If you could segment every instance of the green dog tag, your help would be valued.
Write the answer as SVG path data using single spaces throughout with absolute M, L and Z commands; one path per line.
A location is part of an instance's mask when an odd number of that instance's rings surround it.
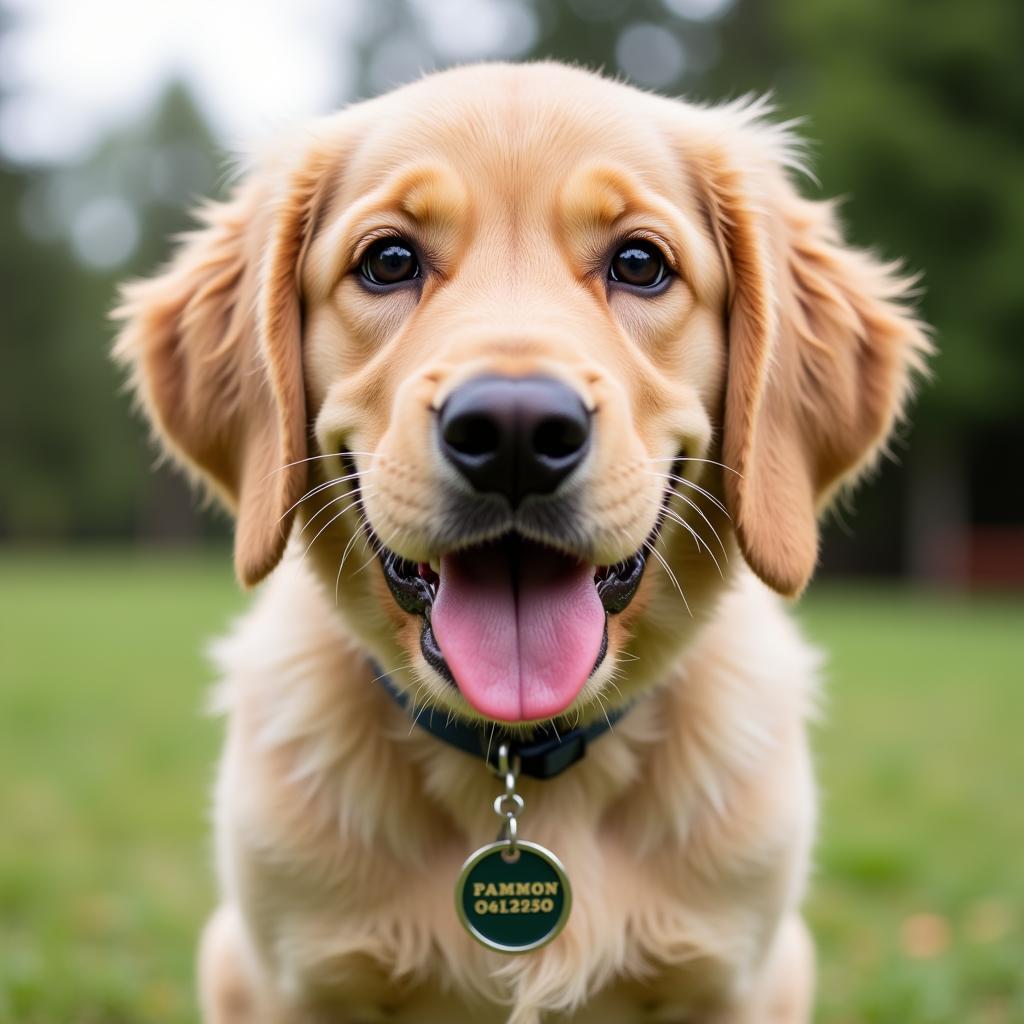
M 572 898 L 570 885 L 564 869 L 555 855 L 540 845 L 531 842 L 502 840 L 478 849 L 464 863 L 455 891 L 456 907 L 460 920 L 472 936 L 489 948 L 506 953 L 523 953 L 539 948 L 557 936 L 564 926 L 570 913 Z

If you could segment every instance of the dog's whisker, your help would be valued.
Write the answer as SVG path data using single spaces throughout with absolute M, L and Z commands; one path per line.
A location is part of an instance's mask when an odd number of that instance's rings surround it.
M 683 501 L 696 511 L 698 515 L 702 518 L 713 534 L 721 549 L 726 562 L 728 562 L 728 553 L 722 540 L 714 526 L 700 507 L 695 502 L 685 495 L 676 492 L 675 496 Z
M 659 515 L 666 515 L 683 527 L 693 536 L 699 547 L 703 546 L 715 563 L 720 575 L 724 578 L 724 573 L 716 557 L 704 539 L 684 518 L 677 513 L 667 504 L 660 506 Z M 728 552 L 720 536 L 708 517 L 700 507 L 689 497 L 676 491 L 672 496 L 680 499 L 693 508 L 708 526 L 721 549 L 727 564 L 729 560 Z M 670 474 L 651 473 L 650 475 L 661 477 L 672 478 L 689 482 Z M 708 495 L 714 502 L 714 496 Z
M 741 473 L 728 465 L 714 460 L 688 456 L 674 456 L 676 457 L 650 458 L 643 460 L 649 463 L 678 462 L 696 462 L 714 465 L 734 474 L 741 479 L 743 478 Z
M 414 711 L 418 703 L 420 694 L 427 685 L 426 680 L 414 680 L 414 681 L 404 688 L 404 692 L 408 697 L 410 690 L 413 692 L 409 700 Z M 411 661 L 407 658 L 403 664 L 411 668 Z
M 704 539 L 692 524 L 688 522 L 678 513 L 666 505 L 659 512 L 659 516 L 668 518 L 683 527 L 694 539 L 699 549 L 703 548 L 712 560 L 723 581 L 725 577 L 721 565 L 716 556 Z M 726 562 L 728 562 L 728 556 L 720 538 L 714 528 L 702 514 L 722 549 Z
M 280 516 L 278 522 L 282 520 L 292 512 L 301 504 L 317 494 L 334 486 L 350 481 L 359 477 L 360 473 L 352 473 L 347 475 L 321 482 L 309 490 Z M 371 468 L 364 472 L 364 476 L 376 472 L 376 469 Z M 354 489 L 350 487 L 345 493 L 352 493 Z
M 379 557 L 379 552 L 373 551 L 370 556 L 352 575 L 354 576 L 358 575 L 362 572 Z
M 340 457 L 338 453 L 328 453 L 326 454 L 316 455 L 286 463 L 274 469 L 264 476 L 260 482 L 264 482 L 274 475 L 292 467 L 320 460 Z
M 350 489 L 326 502 L 310 516 L 299 532 L 300 537 L 313 522 L 318 517 L 327 509 L 339 502 L 343 501 L 356 495 L 352 508 L 356 504 L 362 504 L 367 493 L 361 489 L 358 493 Z
M 406 653 L 400 662 L 397 670 L 403 672 L 410 672 L 414 674 L 414 681 L 419 678 L 416 674 L 416 668 L 415 659 L 412 654 Z M 410 683 L 406 687 L 407 691 L 412 684 Z
M 685 485 L 695 490 L 706 498 L 718 508 L 727 518 L 731 518 L 725 505 L 713 494 L 709 491 L 693 481 L 679 475 L 670 473 L 663 473 L 646 470 L 645 474 L 650 476 L 668 480 Z
M 364 530 L 364 551 L 368 542 L 373 549 L 369 558 L 354 572 L 353 576 L 357 575 L 363 571 L 376 559 L 385 556 L 390 559 L 395 557 L 391 547 L 401 531 L 394 531 L 386 543 L 382 540 L 375 538 L 368 532 Z
M 392 675 L 399 672 L 411 671 L 413 667 L 412 662 L 407 663 L 401 664 L 392 669 L 383 671 L 379 674 L 371 678 L 370 682 L 375 683 L 388 678 Z
M 309 551 L 324 532 L 335 522 L 351 509 L 355 508 L 363 502 L 365 498 L 365 491 L 364 495 L 356 499 L 336 514 L 324 524 L 310 542 L 303 553 L 303 560 Z
M 428 702 L 424 701 L 418 712 L 415 712 L 409 731 L 408 736 L 412 735 L 415 729 L 419 719 L 428 706 Z M 414 710 L 420 693 L 425 683 L 418 687 L 412 702 Z
M 287 469 L 300 465 L 317 461 L 343 457 L 343 455 L 358 455 L 373 459 L 379 455 L 375 452 L 361 451 L 347 449 L 343 452 L 332 452 L 310 456 L 281 465 L 267 474 L 260 482 L 264 482 L 271 477 Z
M 310 517 L 300 530 L 298 534 L 300 537 L 313 522 L 316 517 L 325 510 L 335 505 L 339 502 L 352 497 L 351 491 L 346 493 L 332 500 L 321 507 L 314 516 Z M 333 518 L 325 525 L 324 529 L 346 512 L 363 504 L 365 500 L 364 495 L 360 495 L 355 498 Z
M 492 722 L 488 738 L 488 742 L 484 760 L 490 765 L 490 754 L 496 723 Z
M 675 574 L 667 561 L 650 541 L 645 540 L 643 544 L 644 548 L 657 558 L 665 570 L 680 596 L 689 615 L 692 619 L 693 614 L 680 584 Z
M 365 531 L 355 529 L 346 545 L 341 558 L 336 578 L 335 595 L 336 607 L 339 599 L 340 582 L 345 564 L 351 551 L 361 535 L 365 536 Z
M 319 493 L 335 485 L 345 481 L 348 477 L 334 478 L 318 484 L 309 490 L 293 504 L 279 517 L 278 522 L 282 520 L 297 508 L 302 503 Z
M 292 467 L 317 461 L 343 457 L 341 452 L 328 453 L 305 457 L 305 458 L 286 463 L 273 470 L 265 476 L 261 482 L 265 481 L 276 474 Z M 376 453 L 368 452 L 360 452 L 346 451 L 345 454 L 357 454 L 372 458 L 376 457 Z
M 625 546 L 628 547 L 631 545 L 631 539 L 627 530 L 621 524 L 613 527 L 621 538 L 622 538 Z
M 712 560 L 715 564 L 720 575 L 724 580 L 724 574 L 716 556 L 695 528 L 682 517 L 672 509 L 666 507 L 659 510 L 659 517 L 666 517 L 683 527 L 694 539 L 698 548 L 698 552 L 702 548 L 707 551 Z

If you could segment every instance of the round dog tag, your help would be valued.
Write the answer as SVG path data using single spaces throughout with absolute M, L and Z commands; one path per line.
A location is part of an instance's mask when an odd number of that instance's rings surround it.
M 506 953 L 524 953 L 538 948 L 555 938 L 565 925 L 571 909 L 571 888 L 563 866 L 555 855 L 540 845 L 524 841 L 517 841 L 514 847 L 507 839 L 480 848 L 465 861 L 456 886 L 456 908 L 461 921 L 472 936 L 489 948 Z

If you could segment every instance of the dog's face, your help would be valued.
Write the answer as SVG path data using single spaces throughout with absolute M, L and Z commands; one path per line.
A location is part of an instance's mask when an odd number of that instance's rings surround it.
M 514 723 L 589 714 L 655 678 L 686 637 L 689 615 L 708 612 L 736 550 L 775 590 L 794 595 L 806 584 L 816 558 L 816 517 L 829 494 L 870 459 L 892 426 L 926 342 L 899 303 L 905 286 L 887 269 L 842 246 L 826 208 L 799 199 L 786 178 L 787 138 L 748 109 L 696 110 L 556 65 L 474 67 L 433 77 L 325 121 L 277 168 L 256 173 L 189 243 L 166 275 L 129 291 L 118 354 L 134 366 L 140 394 L 166 440 L 238 513 L 237 564 L 244 582 L 256 582 L 278 561 L 293 520 L 310 559 L 363 641 L 419 697 L 464 714 Z
M 724 268 L 666 138 L 594 95 L 586 108 L 552 100 L 542 77 L 479 76 L 475 89 L 456 88 L 443 78 L 427 81 L 381 113 L 388 127 L 363 139 L 344 169 L 333 207 L 324 214 L 303 266 L 306 380 L 319 451 L 342 455 L 329 473 L 358 473 L 362 517 L 369 526 L 400 612 L 407 655 L 426 659 L 435 700 L 466 701 L 478 713 L 508 722 L 564 715 L 584 688 L 599 694 L 615 661 L 650 551 L 679 479 L 683 496 L 707 457 L 725 377 Z M 708 567 L 725 558 L 709 518 L 700 531 L 711 551 Z M 328 521 L 329 508 L 308 529 Z

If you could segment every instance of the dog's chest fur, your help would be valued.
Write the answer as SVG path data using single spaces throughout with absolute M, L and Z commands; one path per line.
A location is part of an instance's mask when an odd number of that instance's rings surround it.
M 768 592 L 746 575 L 733 586 L 666 686 L 647 696 L 567 774 L 545 783 L 523 780 L 522 836 L 548 845 L 564 862 L 574 887 L 574 908 L 564 935 L 543 950 L 515 959 L 483 950 L 461 930 L 454 911 L 453 886 L 463 859 L 497 832 L 491 802 L 498 789 L 484 766 L 415 729 L 383 692 L 312 577 L 294 563 L 281 568 L 237 631 L 217 651 L 224 678 L 218 701 L 229 716 L 229 735 L 217 792 L 218 846 L 224 901 L 238 910 L 263 968 L 286 997 L 328 1017 L 341 1007 L 353 1021 L 451 1021 L 472 1004 L 472 1019 L 530 1021 L 542 1010 L 570 1014 L 586 1004 L 580 1020 L 674 1020 L 746 982 L 782 916 L 799 903 L 813 825 L 813 797 L 803 729 L 813 696 L 816 659 Z

